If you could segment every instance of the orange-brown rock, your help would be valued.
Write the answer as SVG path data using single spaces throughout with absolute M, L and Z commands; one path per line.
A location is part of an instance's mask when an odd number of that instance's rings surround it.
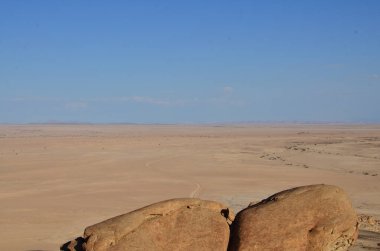
M 238 213 L 232 227 L 229 250 L 267 250 L 318 251 L 347 250 L 353 243 L 357 236 L 358 228 L 357 217 L 347 196 L 343 190 L 337 187 L 328 185 L 311 185 L 287 190 L 273 195 L 257 204 L 252 205 Z
M 91 251 L 153 250 L 226 250 L 228 245 L 229 237 L 229 224 L 234 217 L 232 212 L 228 208 L 221 204 L 216 202 L 197 199 L 174 199 L 153 204 L 129 213 L 115 217 L 86 228 L 83 237 L 84 242 L 81 246 L 82 250 Z M 78 241 L 74 241 L 66 244 L 66 250 L 80 250 L 77 245 Z

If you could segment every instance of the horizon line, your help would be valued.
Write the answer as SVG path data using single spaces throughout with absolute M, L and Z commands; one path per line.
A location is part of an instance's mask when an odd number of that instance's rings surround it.
M 337 121 L 242 121 L 220 122 L 176 122 L 171 123 L 155 122 L 88 122 L 62 121 L 52 122 L 48 121 L 46 122 L 22 122 L 18 123 L 10 122 L 0 122 L 0 125 L 206 125 L 204 126 L 211 125 L 380 125 L 380 122 L 369 122 L 361 121 L 357 122 Z

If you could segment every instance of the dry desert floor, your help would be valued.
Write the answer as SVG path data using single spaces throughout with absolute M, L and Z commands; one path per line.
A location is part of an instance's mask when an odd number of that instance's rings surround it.
M 237 211 L 254 201 L 258 201 L 276 192 L 296 186 L 318 183 L 333 184 L 346 190 L 358 212 L 380 219 L 380 125 L 258 125 L 204 125 L 200 126 L 168 125 L 0 125 L 0 250 L 58 250 L 61 244 L 82 234 L 85 227 L 106 219 L 161 200 L 179 197 L 196 197 L 224 202 Z M 362 235 L 354 250 L 378 250 L 379 235 L 368 230 L 368 235 Z

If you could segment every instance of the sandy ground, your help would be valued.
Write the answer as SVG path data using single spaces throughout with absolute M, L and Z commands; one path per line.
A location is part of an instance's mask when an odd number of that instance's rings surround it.
M 252 201 L 258 201 L 276 192 L 296 186 L 317 183 L 334 184 L 346 190 L 358 212 L 380 218 L 380 125 L 270 125 L 184 126 L 98 125 L 0 125 L 0 250 L 59 250 L 59 245 L 82 234 L 85 227 L 106 219 L 161 200 L 178 197 L 195 197 L 221 201 L 233 207 L 236 211 L 246 206 Z M 379 234 L 363 230 L 361 241 L 354 250 L 378 250 Z M 372 240 L 371 244 L 364 243 Z

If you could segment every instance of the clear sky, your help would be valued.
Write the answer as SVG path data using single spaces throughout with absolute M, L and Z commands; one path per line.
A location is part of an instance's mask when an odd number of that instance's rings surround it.
M 112 122 L 156 123 L 244 122 L 251 121 L 273 122 L 277 121 L 320 122 L 380 122 L 380 0 L 274 1 L 157 1 L 110 1 L 0 0 L 0 123 L 20 123 L 56 121 L 105 123 Z

